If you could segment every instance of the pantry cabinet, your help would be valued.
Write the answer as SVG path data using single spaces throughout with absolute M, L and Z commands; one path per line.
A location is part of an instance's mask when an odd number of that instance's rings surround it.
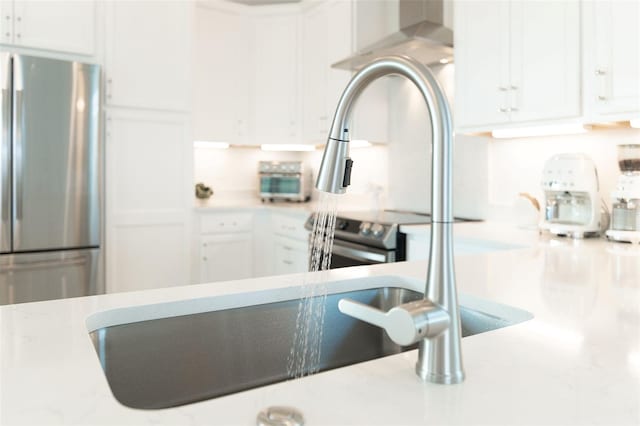
M 456 107 L 456 127 L 465 130 L 490 130 L 506 125 L 572 118 L 582 115 L 581 103 L 580 2 L 539 1 L 535 2 L 505 1 L 477 1 L 473 2 L 455 2 L 455 16 Z
M 613 121 L 634 118 L 640 116 L 640 1 L 600 1 L 598 2 L 584 2 L 583 9 L 584 29 L 583 33 L 584 61 L 585 103 L 590 114 L 590 121 Z
M 86 55 L 93 55 L 95 51 L 95 33 L 96 25 L 95 4 L 94 0 L 70 1 L 41 1 L 17 0 L 15 1 L 0 1 L 0 37 L 1 43 L 15 46 L 41 49 Z
M 190 219 L 188 206 L 192 196 L 192 174 L 190 166 L 191 153 L 190 144 L 186 143 L 188 135 L 188 123 L 184 115 L 133 110 L 107 110 L 105 153 L 105 187 L 106 191 L 105 216 L 106 285 L 108 293 L 183 285 L 189 283 L 190 243 Z
M 190 76 L 193 2 L 183 2 L 113 1 L 106 3 L 106 51 L 105 63 L 106 85 L 106 103 L 110 106 L 128 107 L 172 111 L 185 111 L 190 109 Z

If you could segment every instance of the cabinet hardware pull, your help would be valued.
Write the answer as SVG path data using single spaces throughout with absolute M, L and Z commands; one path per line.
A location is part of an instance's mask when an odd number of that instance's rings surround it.
M 505 86 L 499 86 L 498 89 L 500 91 L 506 91 L 509 89 Z
M 208 257 L 206 257 L 201 258 L 205 261 L 209 260 L 206 258 Z
M 283 260 L 283 263 L 290 265 L 294 264 L 293 263 L 293 262 L 285 260 Z
M 518 112 L 518 108 L 513 107 L 513 108 L 508 109 L 511 111 L 509 112 Z
M 508 88 L 511 90 L 518 90 L 518 86 L 512 85 Z
M 599 76 L 606 75 L 606 71 L 602 69 L 596 69 L 595 74 L 597 76 Z
M 499 111 L 505 113 L 510 112 L 511 110 L 511 108 L 506 108 L 503 107 L 499 108 Z
M 599 95 L 597 98 L 599 101 L 604 101 L 608 99 L 604 96 Z

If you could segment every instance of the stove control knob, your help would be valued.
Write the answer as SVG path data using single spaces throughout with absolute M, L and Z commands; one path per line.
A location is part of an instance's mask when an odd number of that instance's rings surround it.
M 367 222 L 362 222 L 360 226 L 360 233 L 365 236 L 371 234 L 371 223 Z
M 337 224 L 337 228 L 340 230 L 345 230 L 348 226 L 348 222 L 345 220 L 338 220 Z
M 374 237 L 379 238 L 384 234 L 385 229 L 383 225 L 379 224 L 373 224 L 371 228 L 371 232 L 372 232 Z

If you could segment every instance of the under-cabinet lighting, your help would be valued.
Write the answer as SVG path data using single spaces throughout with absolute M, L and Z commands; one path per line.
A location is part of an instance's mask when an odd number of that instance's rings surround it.
M 306 152 L 315 150 L 315 146 L 311 145 L 303 144 L 262 144 L 260 148 L 264 151 L 304 151 Z
M 527 127 L 504 129 L 496 129 L 491 132 L 494 138 L 515 138 L 539 136 L 544 136 L 561 135 L 586 133 L 589 129 L 582 124 L 570 123 L 565 124 L 551 125 L 543 126 Z
M 350 147 L 353 148 L 360 148 L 371 147 L 372 145 L 369 141 L 365 140 L 351 140 L 350 143 Z
M 226 149 L 230 147 L 230 144 L 226 142 L 206 141 L 201 140 L 197 141 L 193 142 L 194 147 L 199 148 L 207 148 L 222 149 Z
M 451 61 L 447 58 L 443 58 L 438 61 L 442 64 L 447 64 Z
M 638 119 L 633 119 L 629 121 L 630 126 L 633 128 L 639 128 L 640 130 L 640 118 L 636 118 Z

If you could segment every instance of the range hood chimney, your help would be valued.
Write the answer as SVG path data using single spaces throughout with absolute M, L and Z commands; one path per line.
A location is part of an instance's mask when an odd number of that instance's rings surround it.
M 357 70 L 366 64 L 382 56 L 404 54 L 410 55 L 425 64 L 437 63 L 443 60 L 453 60 L 453 30 L 445 25 L 445 14 L 449 11 L 444 9 L 452 6 L 453 0 L 397 0 L 399 9 L 399 31 L 392 34 L 360 50 L 353 55 L 332 65 L 333 68 L 352 70 Z

